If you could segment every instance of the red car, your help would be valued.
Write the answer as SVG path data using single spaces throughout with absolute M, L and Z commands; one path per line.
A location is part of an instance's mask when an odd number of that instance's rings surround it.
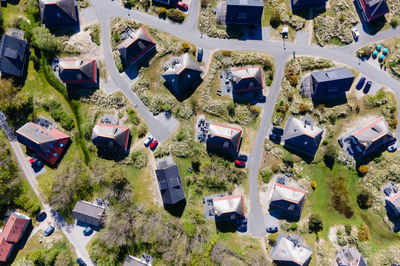
M 235 160 L 235 166 L 237 167 L 244 168 L 246 165 L 247 164 L 243 161 L 239 160 Z
M 188 9 L 188 5 L 180 1 L 181 2 L 177 2 L 179 3 L 177 4 L 179 8 L 184 9 L 182 10 L 187 10 Z
M 151 148 L 149 149 L 155 150 L 158 144 L 158 141 L 154 139 L 149 146 Z

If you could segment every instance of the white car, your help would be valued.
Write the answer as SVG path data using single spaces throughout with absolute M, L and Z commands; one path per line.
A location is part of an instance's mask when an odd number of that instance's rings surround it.
M 153 136 L 151 135 L 147 137 L 144 141 L 144 144 L 147 148 L 149 146 L 153 139 Z
M 388 151 L 391 152 L 392 152 L 396 151 L 398 147 L 396 142 L 395 144 L 394 142 L 394 144 L 388 147 Z
M 358 39 L 360 34 L 359 33 L 357 29 L 358 28 L 353 27 L 355 28 L 352 28 L 352 33 L 355 39 Z

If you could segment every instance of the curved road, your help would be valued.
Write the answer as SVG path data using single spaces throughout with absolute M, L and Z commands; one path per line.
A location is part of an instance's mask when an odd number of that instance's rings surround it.
M 191 42 L 207 51 L 212 51 L 220 49 L 239 50 L 262 51 L 270 54 L 274 57 L 276 69 L 274 79 L 266 102 L 263 106 L 263 116 L 257 134 L 253 149 L 250 155 L 248 164 L 249 175 L 250 212 L 248 217 L 250 234 L 255 237 L 262 237 L 266 235 L 264 223 L 264 215 L 259 203 L 258 186 L 258 171 L 260 167 L 264 141 L 270 129 L 273 111 L 279 92 L 286 59 L 295 51 L 298 56 L 303 55 L 322 57 L 342 63 L 359 70 L 364 75 L 371 78 L 376 82 L 393 90 L 397 98 L 400 99 L 400 83 L 385 72 L 359 60 L 354 55 L 355 51 L 366 44 L 400 35 L 400 28 L 386 30 L 371 36 L 362 31 L 358 42 L 343 47 L 323 48 L 318 46 L 298 43 L 283 43 L 278 41 L 258 40 L 216 39 L 201 35 L 197 27 L 200 5 L 199 0 L 192 0 L 187 19 L 181 26 L 135 10 L 129 10 L 114 2 L 107 0 L 91 0 L 101 28 L 102 42 L 104 49 L 106 64 L 114 81 L 130 99 L 140 107 L 139 111 L 149 125 L 151 132 L 163 130 L 154 125 L 154 118 L 146 113 L 147 109 L 124 81 L 116 69 L 111 53 L 110 34 L 110 20 L 114 17 L 120 17 L 137 21 L 159 29 L 177 37 Z M 397 127 L 396 136 L 400 135 L 400 127 Z M 398 107 L 398 116 L 400 116 L 400 111 Z

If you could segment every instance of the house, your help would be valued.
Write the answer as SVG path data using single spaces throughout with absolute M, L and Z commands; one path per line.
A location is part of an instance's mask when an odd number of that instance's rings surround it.
M 291 116 L 288 120 L 282 138 L 285 147 L 296 150 L 297 151 L 308 156 L 313 157 L 318 149 L 322 136 L 324 130 L 321 128 L 313 125 L 313 120 L 309 117 L 304 116 L 300 119 Z
M 171 1 L 169 0 L 152 0 L 152 2 L 153 2 L 165 5 L 170 5 L 171 3 Z
M 326 1 L 327 0 L 291 0 L 291 4 L 292 10 L 306 9 L 313 8 L 321 8 L 325 7 Z
M 9 217 L 6 223 L 4 229 L 0 233 L 0 262 L 7 262 L 14 248 L 18 243 L 21 239 L 26 231 L 30 223 L 30 218 L 24 215 L 17 212 L 13 212 Z
M 276 183 L 273 188 L 271 199 L 269 205 L 270 209 L 274 209 L 278 210 L 295 217 L 300 217 L 304 204 L 306 197 L 307 192 L 296 188 L 290 187 L 284 184 Z
M 156 173 L 160 191 L 164 205 L 173 205 L 184 200 L 185 200 L 185 195 L 181 179 L 177 165 L 173 161 L 173 157 L 165 157 L 156 161 L 157 166 Z
M 20 30 L 15 30 L 13 29 L 10 34 L 6 34 L 1 38 L 0 49 L 0 73 L 1 77 L 6 77 L 11 76 L 18 77 L 22 77 L 29 49 L 29 45 L 24 38 L 24 32 Z
M 389 9 L 386 0 L 356 0 L 355 2 L 357 3 L 362 15 L 363 19 L 368 23 L 374 20 L 384 16 L 385 14 L 389 13 Z
M 240 128 L 233 127 L 220 124 L 214 122 L 210 122 L 207 130 L 206 139 L 206 144 L 207 148 L 214 151 L 223 153 L 229 155 L 235 156 L 238 154 L 242 137 L 243 130 Z
M 262 0 L 227 0 L 226 12 L 226 16 L 225 20 L 227 25 L 248 25 L 261 26 L 261 17 L 262 19 L 264 5 Z
M 59 69 L 59 76 L 62 81 L 67 84 L 97 84 L 98 80 L 98 72 L 96 60 L 76 59 L 61 59 L 58 65 Z
M 338 266 L 365 266 L 367 265 L 363 259 L 360 253 L 353 247 L 348 247 L 337 251 L 336 255 L 336 259 Z
M 65 151 L 66 148 L 70 141 L 70 137 L 54 127 L 50 125 L 46 128 L 32 122 L 28 122 L 16 131 L 16 135 L 19 142 L 24 145 L 31 150 L 35 152 L 37 156 L 51 165 L 55 165 L 59 160 L 61 156 Z
M 354 75 L 346 68 L 344 67 L 342 68 L 332 69 L 314 72 L 311 73 L 311 77 L 312 87 L 311 97 L 315 100 L 323 101 L 327 100 L 331 100 L 345 98 L 345 92 L 350 90 L 352 84 L 354 79 Z
M 263 81 L 262 70 L 261 66 L 254 66 L 250 67 L 235 69 L 231 69 L 232 79 L 232 90 L 234 94 L 250 94 L 253 96 L 256 94 L 262 94 L 263 86 Z
M 39 0 L 39 4 L 41 19 L 42 24 L 47 28 L 68 27 L 79 26 L 79 21 L 77 1 L 73 0 Z
M 128 255 L 128 256 L 124 262 L 123 266 L 151 266 L 153 262 L 153 258 L 150 256 L 144 253 L 142 254 L 142 258 L 138 258 L 131 255 Z
M 236 221 L 237 219 L 241 219 L 245 217 L 245 212 L 243 200 L 243 196 L 239 195 L 235 196 L 233 196 L 219 197 L 213 198 L 213 204 L 215 220 L 218 221 L 224 220 L 225 221 Z
M 123 35 L 125 36 L 124 40 L 120 43 L 116 47 L 120 54 L 121 58 L 125 65 L 129 65 L 138 63 L 142 58 L 150 52 L 156 47 L 156 43 L 147 32 L 143 27 L 138 28 L 134 33 L 130 28 L 126 29 Z
M 308 246 L 304 244 L 304 239 L 296 235 L 288 236 L 280 234 L 275 245 L 271 251 L 270 256 L 273 261 L 279 265 L 300 265 L 304 266 L 309 264 L 312 254 L 312 250 Z
M 129 133 L 130 132 L 129 128 L 119 126 L 115 125 L 102 123 L 97 123 L 94 127 L 92 131 L 92 140 L 93 144 L 100 148 L 108 149 L 117 151 L 126 152 L 128 151 Z
M 392 134 L 389 129 L 384 117 L 380 117 L 370 122 L 363 125 L 365 126 L 358 129 L 351 134 L 349 138 L 351 142 L 352 150 L 357 154 L 363 156 L 370 155 L 385 149 L 389 146 L 395 141 Z
M 389 182 L 383 186 L 382 190 L 385 196 L 385 200 L 387 208 L 393 212 L 394 216 L 400 216 L 400 189 L 393 182 Z
M 196 88 L 201 81 L 201 76 L 203 72 L 192 57 L 187 53 L 186 53 L 179 58 L 174 58 L 169 66 L 163 74 L 162 77 L 165 81 L 166 87 L 171 90 L 172 93 L 177 96 L 183 95 L 192 89 Z
M 89 202 L 83 201 L 78 201 L 73 209 L 72 218 L 76 219 L 79 222 L 81 222 L 97 228 L 101 227 L 104 223 L 105 217 L 105 207 L 94 204 Z

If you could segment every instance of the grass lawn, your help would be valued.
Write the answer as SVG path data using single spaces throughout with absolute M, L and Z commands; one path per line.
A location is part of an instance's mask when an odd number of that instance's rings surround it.
M 26 0 L 22 0 L 17 2 L 18 4 L 7 2 L 7 6 L 5 7 L 1 7 L 2 12 L 4 21 L 3 24 L 4 29 L 7 29 L 5 28 L 10 27 L 17 17 L 22 16 L 20 15 L 24 16 L 24 12 L 23 9 L 26 4 Z

